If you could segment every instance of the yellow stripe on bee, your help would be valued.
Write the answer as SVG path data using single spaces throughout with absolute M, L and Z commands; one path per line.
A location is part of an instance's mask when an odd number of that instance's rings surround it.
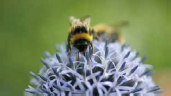
M 85 39 L 91 42 L 93 40 L 93 36 L 88 33 L 81 33 L 73 35 L 72 39 L 71 37 L 71 42 L 73 43 L 77 40 L 81 39 Z

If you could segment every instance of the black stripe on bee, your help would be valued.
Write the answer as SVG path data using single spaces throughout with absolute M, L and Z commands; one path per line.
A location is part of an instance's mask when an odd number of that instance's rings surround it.
M 79 26 L 75 28 L 70 32 L 74 35 L 74 34 L 83 33 L 88 33 L 88 31 L 85 26 Z

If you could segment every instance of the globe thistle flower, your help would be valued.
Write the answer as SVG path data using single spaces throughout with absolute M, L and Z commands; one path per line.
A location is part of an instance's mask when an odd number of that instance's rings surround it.
M 120 39 L 116 39 L 120 37 L 118 36 L 120 35 L 112 34 L 111 33 L 110 40 L 106 40 L 106 34 L 102 33 L 99 37 L 99 41 L 93 40 L 92 42 L 94 46 L 92 52 L 92 47 L 89 47 L 84 54 L 80 54 L 78 49 L 73 46 L 70 53 L 65 45 L 57 45 L 56 48 L 58 50 L 55 55 L 51 55 L 47 52 L 44 53 L 45 58 L 40 59 L 44 65 L 40 70 L 40 71 L 37 75 L 32 72 L 30 73 L 33 78 L 30 83 L 35 85 L 35 88 L 29 86 L 29 88 L 25 90 L 27 95 L 28 91 L 34 95 L 38 95 L 58 96 L 89 96 L 154 96 L 160 93 L 160 87 L 155 85 L 153 81 L 151 76 L 153 72 L 151 65 L 143 64 L 144 58 L 138 57 L 138 52 L 135 51 L 131 52 L 131 48 L 125 44 L 123 45 Z M 78 24 L 79 26 L 85 23 L 89 30 L 90 18 L 86 19 L 85 22 L 79 20 L 73 17 L 71 20 L 74 26 Z
M 66 47 L 62 44 L 61 46 L 57 45 L 56 48 L 58 51 L 55 55 L 51 55 L 47 52 L 44 52 L 45 58 L 41 60 L 44 65 L 40 70 L 40 71 L 37 75 L 32 72 L 30 73 L 33 78 L 30 83 L 35 85 L 35 88 L 28 86 L 30 87 L 24 91 L 37 95 L 60 96 L 119 96 L 155 96 L 160 93 L 160 87 L 155 85 L 153 81 L 151 76 L 153 73 L 151 65 L 143 64 L 144 58 L 138 57 L 138 52 L 135 51 L 131 52 L 131 48 L 129 46 L 123 45 L 118 42 L 107 42 L 93 40 L 94 48 L 94 54 L 89 48 L 85 56 L 80 54 L 79 61 L 77 58 L 78 50 L 73 48 L 73 54 L 69 57 L 66 51 Z

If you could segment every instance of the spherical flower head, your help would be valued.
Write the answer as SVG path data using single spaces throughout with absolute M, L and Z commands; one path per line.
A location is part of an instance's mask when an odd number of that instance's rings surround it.
M 78 58 L 78 50 L 73 48 L 72 54 L 69 58 L 66 48 L 64 45 L 59 46 L 58 44 L 56 47 L 58 51 L 53 57 L 47 52 L 45 52 L 45 58 L 41 60 L 44 65 L 40 70 L 38 76 L 31 72 L 31 74 L 34 78 L 31 81 L 31 83 L 37 86 L 34 88 L 30 86 L 26 89 L 26 93 L 30 92 L 30 93 L 38 95 L 61 96 L 157 96 L 160 92 L 160 87 L 155 85 L 152 79 L 151 74 L 153 73 L 151 65 L 143 64 L 144 58 L 138 57 L 138 52 L 134 51 L 132 53 L 130 47 L 125 44 L 123 45 L 118 42 L 107 42 L 93 40 L 94 50 L 93 54 L 91 48 L 87 49 L 85 56 L 80 54 Z

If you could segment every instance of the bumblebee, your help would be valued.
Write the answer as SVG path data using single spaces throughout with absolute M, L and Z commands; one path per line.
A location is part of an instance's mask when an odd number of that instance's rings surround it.
M 125 41 L 123 37 L 120 32 L 120 28 L 124 26 L 127 26 L 129 23 L 126 21 L 122 21 L 124 22 L 120 22 L 114 25 L 99 24 L 95 26 L 94 26 L 93 30 L 94 28 L 94 34 L 93 34 L 95 39 L 100 40 L 100 41 L 103 40 L 107 39 L 108 40 L 112 42 L 119 41 L 122 45 Z
M 73 17 L 70 17 L 69 22 L 70 20 L 70 25 L 68 37 L 67 42 L 67 47 L 69 52 L 71 52 L 73 46 L 78 49 L 78 51 L 83 53 L 85 56 L 85 53 L 88 47 L 91 46 L 93 51 L 93 46 L 92 42 L 93 38 L 93 30 L 90 26 L 90 17 L 87 17 L 83 19 L 77 19 Z

